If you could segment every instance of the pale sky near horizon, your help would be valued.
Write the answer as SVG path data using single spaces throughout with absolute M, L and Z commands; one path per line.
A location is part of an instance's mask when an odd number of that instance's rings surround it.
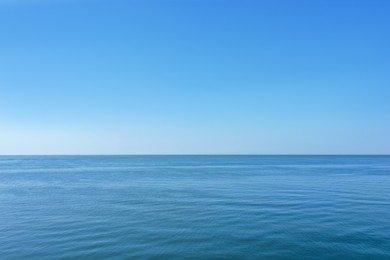
M 296 0 L 77 0 L 11 0 L 0 0 L 0 154 L 197 154 L 201 153 L 266 154 L 390 154 L 390 1 L 336 0 Z

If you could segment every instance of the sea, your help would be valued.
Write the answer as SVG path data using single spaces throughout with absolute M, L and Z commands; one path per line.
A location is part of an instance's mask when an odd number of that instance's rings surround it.
M 291 155 L 124 155 L 97 156 L 0 156 L 0 259 L 390 259 L 390 156 L 344 156 L 329 155 L 319 156 Z

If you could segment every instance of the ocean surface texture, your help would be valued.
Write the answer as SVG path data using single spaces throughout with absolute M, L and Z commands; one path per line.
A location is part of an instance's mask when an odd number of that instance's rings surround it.
M 171 259 L 390 259 L 390 156 L 0 156 L 0 259 Z

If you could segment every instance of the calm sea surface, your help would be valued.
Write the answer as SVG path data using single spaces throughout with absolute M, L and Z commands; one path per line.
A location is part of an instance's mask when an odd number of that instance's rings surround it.
M 0 259 L 101 259 L 105 258 L 122 259 L 130 258 L 143 259 L 352 259 L 390 259 L 390 156 L 0 156 Z

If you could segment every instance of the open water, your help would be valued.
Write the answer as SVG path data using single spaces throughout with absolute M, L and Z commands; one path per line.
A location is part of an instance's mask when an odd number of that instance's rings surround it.
M 0 259 L 217 259 L 390 259 L 390 156 L 230 156 L 0 156 Z

